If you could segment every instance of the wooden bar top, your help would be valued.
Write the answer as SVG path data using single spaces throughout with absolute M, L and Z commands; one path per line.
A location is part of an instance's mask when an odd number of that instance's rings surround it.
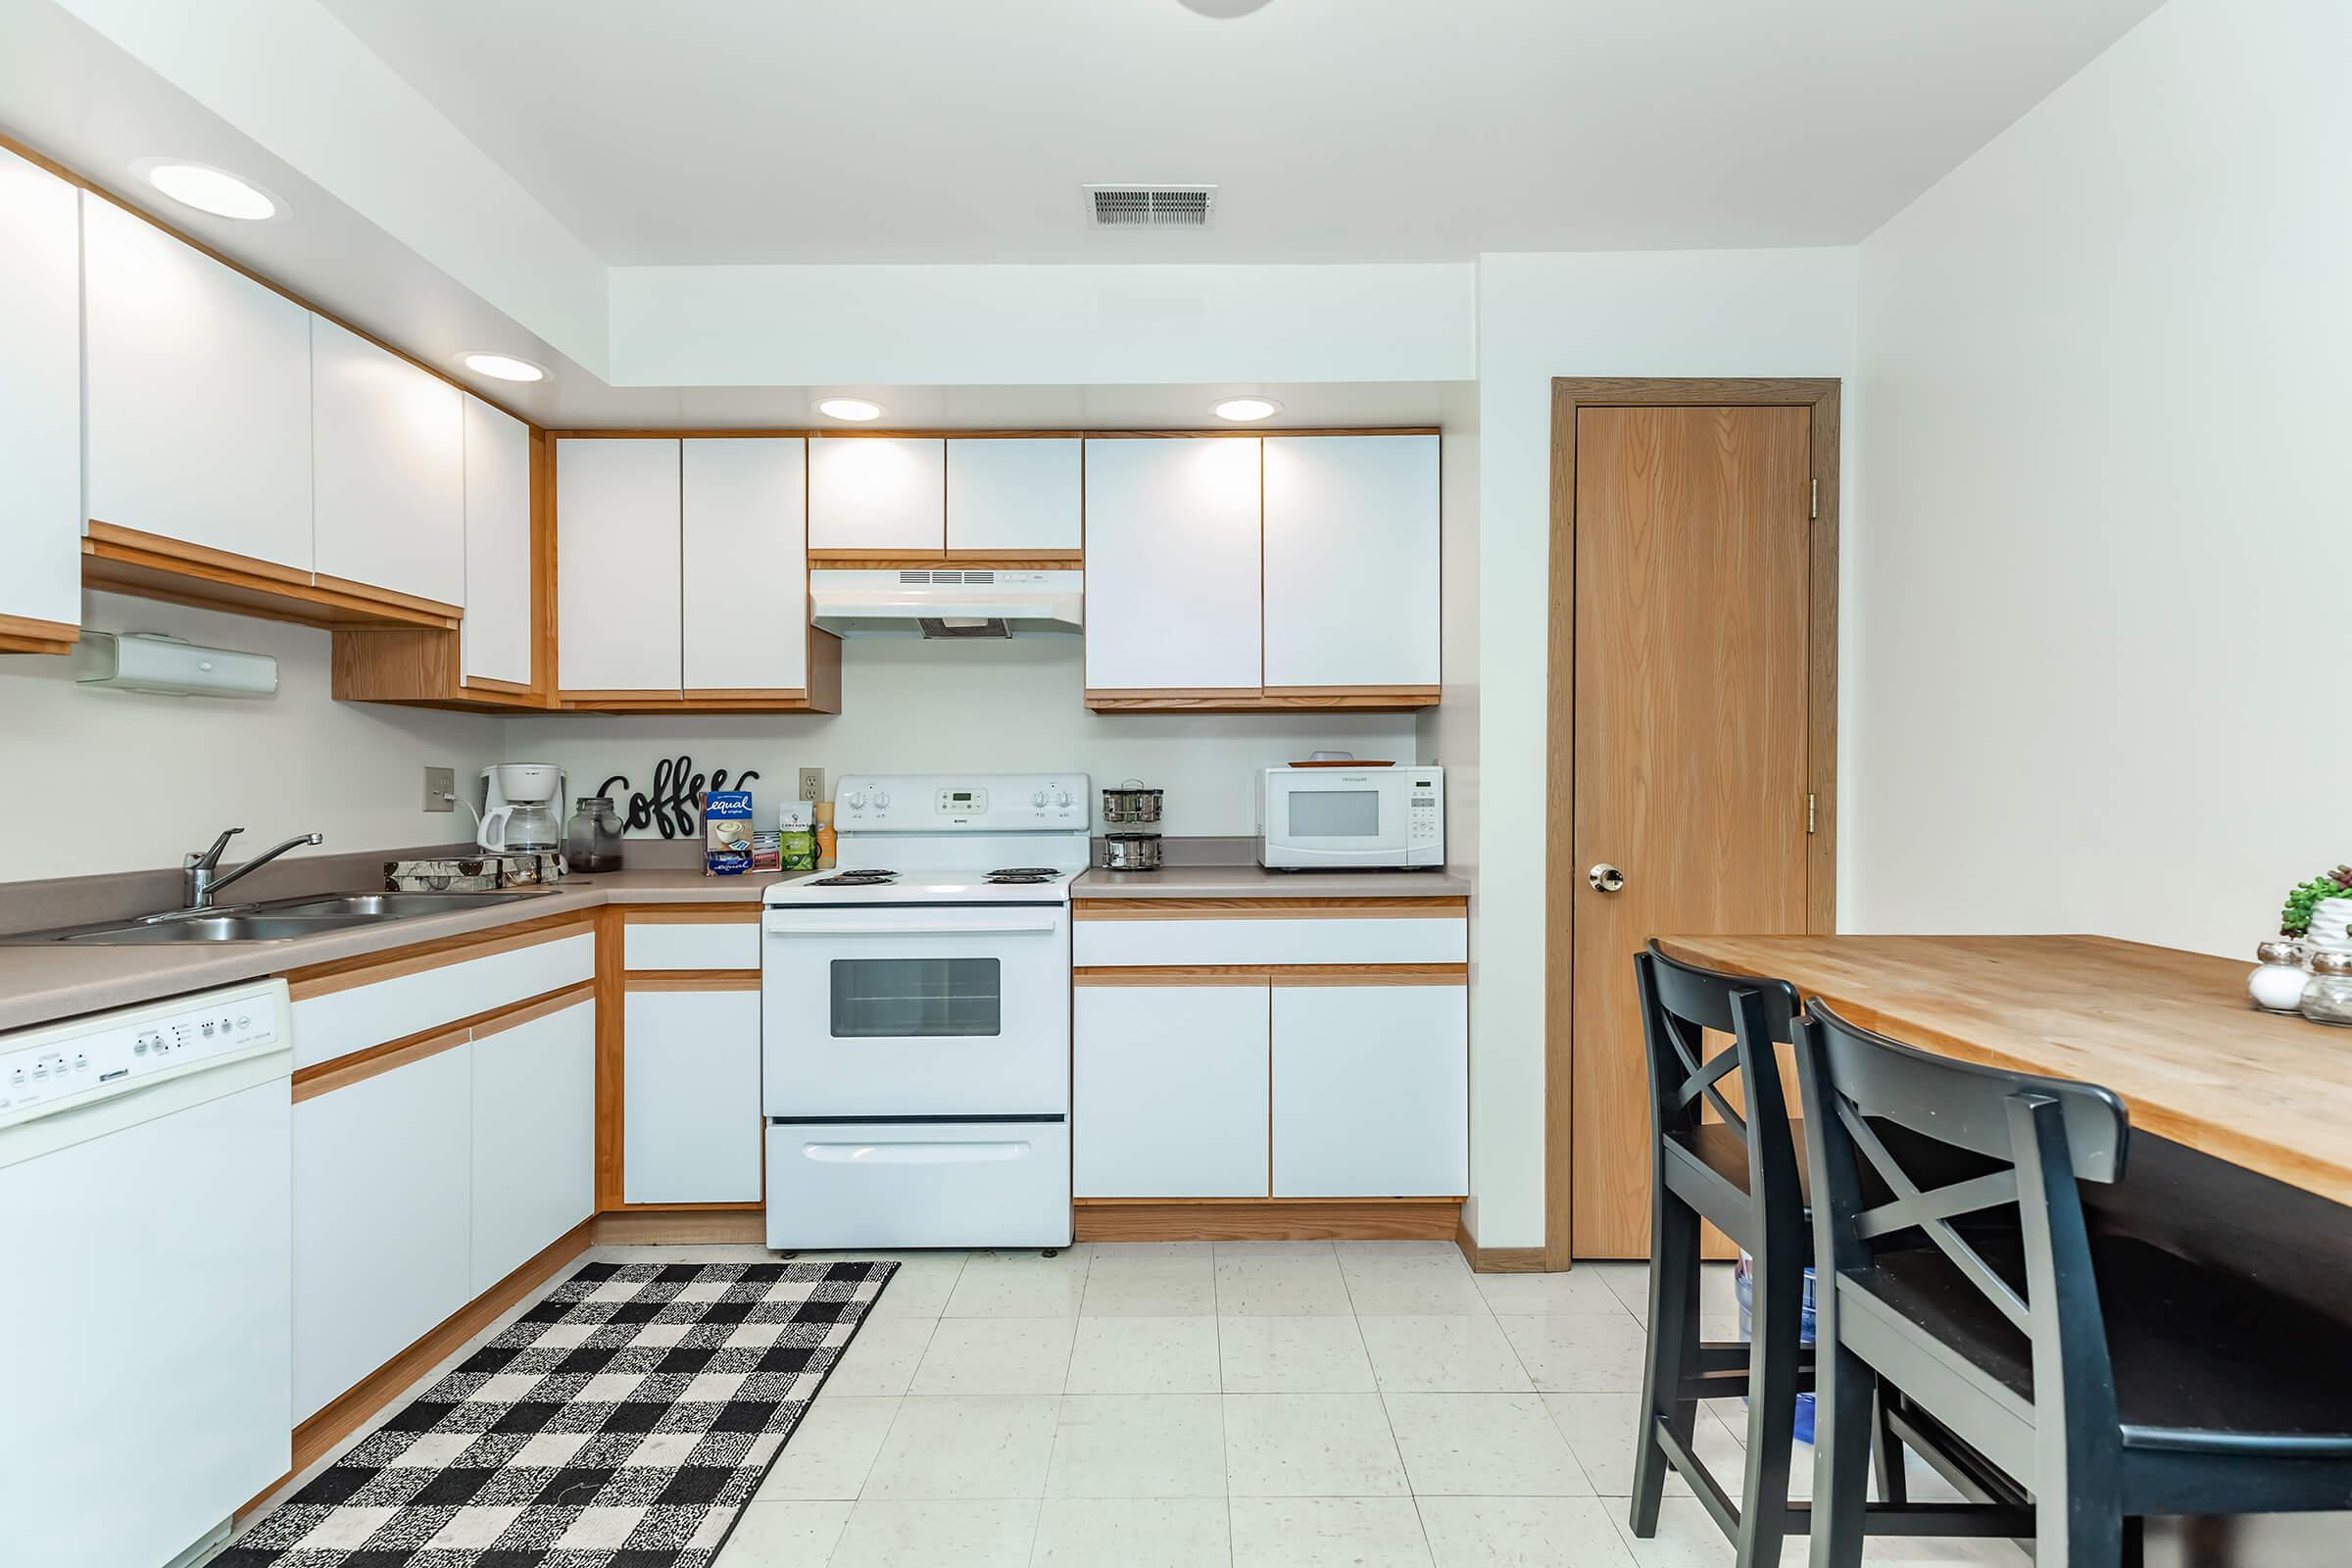
M 1661 937 L 1662 950 L 1684 961 L 1727 971 L 1785 979 L 1848 1021 L 1959 1059 L 2102 1084 L 2125 1099 L 2133 1126 L 2340 1203 L 2352 1203 L 2352 1030 L 2256 1010 L 2244 991 L 2251 962 L 2083 935 L 1988 937 Z

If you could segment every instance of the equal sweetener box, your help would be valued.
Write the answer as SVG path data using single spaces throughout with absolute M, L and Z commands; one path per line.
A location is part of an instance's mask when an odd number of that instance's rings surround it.
M 753 797 L 749 791 L 712 791 L 705 796 L 706 875 L 735 875 L 751 870 L 753 859 Z

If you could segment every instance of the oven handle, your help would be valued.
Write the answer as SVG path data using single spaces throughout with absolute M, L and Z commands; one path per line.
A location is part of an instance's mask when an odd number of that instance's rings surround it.
M 804 1157 L 818 1163 L 892 1164 L 938 1164 L 1009 1161 L 1026 1158 L 1034 1152 L 1027 1143 L 996 1140 L 949 1142 L 894 1143 L 809 1143 L 803 1150 Z
M 934 919 L 917 925 L 889 919 L 850 920 L 833 917 L 810 918 L 783 910 L 765 914 L 762 925 L 768 934 L 792 936 L 956 936 L 960 935 L 1052 934 L 1059 928 L 1057 920 L 1051 916 L 1005 914 L 974 917 L 966 920 Z

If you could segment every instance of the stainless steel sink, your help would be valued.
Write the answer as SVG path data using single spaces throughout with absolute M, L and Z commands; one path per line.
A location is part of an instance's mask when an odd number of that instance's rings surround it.
M 147 946 L 202 943 L 280 941 L 411 918 L 501 905 L 546 896 L 541 890 L 485 893 L 371 893 L 284 900 L 230 907 L 201 915 L 172 915 L 0 936 L 0 945 L 21 946 L 56 944 Z

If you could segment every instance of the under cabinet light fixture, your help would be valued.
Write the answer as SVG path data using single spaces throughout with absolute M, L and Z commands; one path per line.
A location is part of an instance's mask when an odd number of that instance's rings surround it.
M 869 400 L 845 397 L 833 397 L 819 400 L 815 406 L 817 412 L 827 417 L 857 422 L 869 422 L 880 418 L 886 412 L 883 406 Z
M 461 358 L 463 364 L 468 370 L 497 379 L 514 382 L 536 382 L 546 378 L 547 372 L 542 367 L 514 357 L 497 353 L 479 352 L 464 354 Z
M 285 203 L 253 182 L 215 167 L 181 160 L 143 157 L 131 165 L 132 172 L 169 199 L 220 217 L 248 221 L 266 221 L 290 216 Z
M 1283 406 L 1280 402 L 1260 396 L 1245 396 L 1222 400 L 1211 407 L 1213 416 L 1230 421 L 1249 422 L 1266 419 L 1280 412 Z

